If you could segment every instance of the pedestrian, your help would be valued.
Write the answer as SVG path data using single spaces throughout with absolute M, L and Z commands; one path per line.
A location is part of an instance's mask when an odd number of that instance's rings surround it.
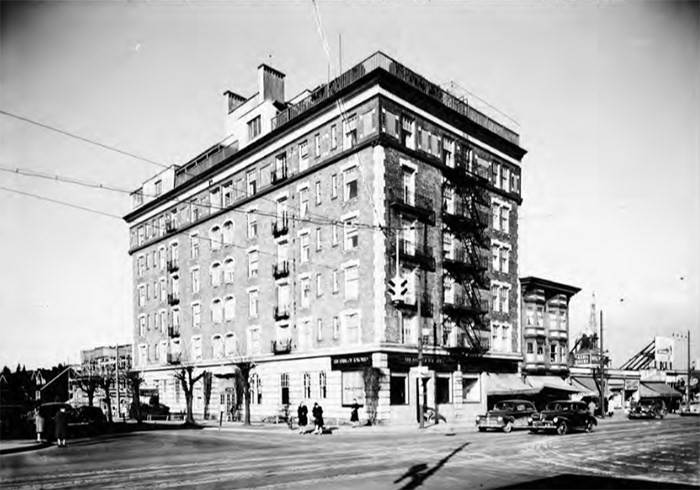
M 314 434 L 321 435 L 323 432 L 324 421 L 323 420 L 323 410 L 322 408 L 316 401 L 312 410 L 312 414 L 314 418 L 314 422 L 315 426 Z
M 306 433 L 306 428 L 308 421 L 308 409 L 303 401 L 299 405 L 297 412 L 298 417 L 299 433 Z
M 353 404 L 351 406 L 351 415 L 350 419 L 352 426 L 352 428 L 354 428 L 358 425 L 359 421 L 359 417 L 358 412 L 360 406 L 357 401 L 355 397 L 353 400 Z
M 44 418 L 41 413 L 39 407 L 36 407 L 34 411 L 34 416 L 35 426 L 37 437 L 37 442 L 43 442 L 43 435 L 45 422 Z
M 588 405 L 588 409 L 589 413 L 591 416 L 595 416 L 595 412 L 596 406 L 595 402 L 591 399 Z
M 57 413 L 55 417 L 55 434 L 57 441 L 57 445 L 60 447 L 65 447 L 66 443 L 68 424 L 68 414 L 65 407 L 61 407 Z

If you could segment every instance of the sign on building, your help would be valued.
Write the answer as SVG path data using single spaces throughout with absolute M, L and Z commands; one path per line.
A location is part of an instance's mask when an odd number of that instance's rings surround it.
M 655 339 L 655 344 L 654 355 L 655 365 L 657 369 L 666 370 L 672 369 L 674 343 L 673 338 L 656 336 Z

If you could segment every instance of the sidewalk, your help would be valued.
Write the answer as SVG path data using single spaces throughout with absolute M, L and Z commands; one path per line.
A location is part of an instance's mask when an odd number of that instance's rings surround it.
M 35 450 L 50 446 L 51 444 L 47 442 L 38 442 L 35 440 L 0 440 L 0 455 L 10 454 L 20 452 Z

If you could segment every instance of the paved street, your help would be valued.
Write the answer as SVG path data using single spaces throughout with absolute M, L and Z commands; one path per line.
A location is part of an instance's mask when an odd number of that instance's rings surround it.
M 668 487 L 672 484 L 699 485 L 700 420 L 673 416 L 661 421 L 630 421 L 620 418 L 602 423 L 593 434 L 571 434 L 563 437 L 532 435 L 526 432 L 478 434 L 473 427 L 432 428 L 420 433 L 410 429 L 346 429 L 325 436 L 301 435 L 283 430 L 164 430 L 105 437 L 90 441 L 76 441 L 64 449 L 53 447 L 31 452 L 3 456 L 1 474 L 2 488 L 145 488 L 168 487 L 205 488 L 327 488 L 343 489 L 488 488 L 524 485 L 538 479 L 554 488 L 562 488 L 575 474 L 584 489 L 599 486 L 593 478 L 609 476 L 659 481 Z M 640 488 L 639 482 L 627 488 Z

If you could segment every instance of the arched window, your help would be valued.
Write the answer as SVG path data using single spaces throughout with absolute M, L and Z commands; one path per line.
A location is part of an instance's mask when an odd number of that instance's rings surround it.
M 233 258 L 227 258 L 224 263 L 224 282 L 231 285 L 234 281 L 234 266 L 235 264 Z
M 192 341 L 191 346 L 192 344 L 191 361 L 198 361 L 202 359 L 202 340 L 201 336 L 193 336 L 191 340 Z
M 215 299 L 212 301 L 211 312 L 211 318 L 213 323 L 222 323 L 222 303 L 220 299 Z
M 212 286 L 216 287 L 220 285 L 222 277 L 221 276 L 221 264 L 217 262 L 212 265 L 210 270 L 211 282 Z
M 311 377 L 310 373 L 304 373 L 303 376 L 303 386 L 304 398 L 306 399 L 310 399 L 311 397 Z
M 212 337 L 212 357 L 215 359 L 222 359 L 224 352 L 223 343 L 221 335 L 217 334 Z
M 226 357 L 232 357 L 236 355 L 238 350 L 237 343 L 237 339 L 234 333 L 229 332 L 225 335 L 224 342 L 224 353 Z
M 223 226 L 223 241 L 224 245 L 229 245 L 233 244 L 234 230 L 234 225 L 232 221 L 226 221 Z
M 255 373 L 250 375 L 249 384 L 251 392 L 251 402 L 254 404 L 262 404 L 262 390 L 261 381 L 259 375 Z
M 222 242 L 222 232 L 220 226 L 215 226 L 210 230 L 211 250 L 217 250 L 221 248 Z
M 229 296 L 225 298 L 223 309 L 224 307 L 224 319 L 231 322 L 235 317 L 235 300 L 233 296 Z

